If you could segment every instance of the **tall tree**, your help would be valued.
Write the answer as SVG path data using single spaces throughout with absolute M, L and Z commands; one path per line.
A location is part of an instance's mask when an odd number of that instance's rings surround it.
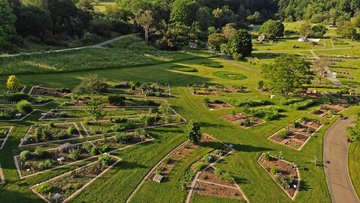
M 145 35 L 145 40 L 146 44 L 148 44 L 149 34 L 152 26 L 154 22 L 154 20 L 153 16 L 152 11 L 148 10 L 143 11 L 141 10 L 136 14 L 136 18 L 135 19 L 138 25 L 139 24 L 144 29 Z
M 274 92 L 282 94 L 287 96 L 300 90 L 306 90 L 305 84 L 310 84 L 313 77 L 313 73 L 310 69 L 310 64 L 303 59 L 295 56 L 284 56 L 279 58 L 272 64 L 268 64 L 263 66 L 263 73 L 265 78 L 267 82 L 268 87 Z
M 237 31 L 234 37 L 230 39 L 228 43 L 229 51 L 231 53 L 234 55 L 235 54 L 241 54 L 242 57 L 246 57 L 251 55 L 252 51 L 252 47 L 253 47 L 252 43 L 252 39 L 251 35 L 247 30 L 241 29 Z
M 7 80 L 6 85 L 7 89 L 11 92 L 13 92 L 17 91 L 20 87 L 21 86 L 20 81 L 15 75 L 10 75 Z
M 15 17 L 9 4 L 7 0 L 0 0 L 0 49 L 3 47 L 5 47 L 11 43 L 9 41 L 12 35 L 15 34 L 15 30 L 14 25 L 15 21 Z
M 186 130 L 186 132 L 188 140 L 194 143 L 198 143 L 201 139 L 202 133 L 201 134 L 200 124 L 198 122 L 194 121 L 190 121 L 187 125 Z
M 275 39 L 279 37 L 280 37 L 284 36 L 284 32 L 285 28 L 282 22 L 272 20 L 268 20 L 261 26 L 260 31 L 261 32 L 270 39 L 274 40 Z
M 301 37 L 308 37 L 311 33 L 311 24 L 308 22 L 302 22 L 299 27 L 299 33 Z
M 175 0 L 172 5 L 171 12 L 171 19 L 174 23 L 175 22 L 181 23 L 185 25 L 190 26 L 192 25 L 193 21 L 195 21 L 197 16 L 196 15 L 199 8 L 199 4 L 194 0 Z
M 93 97 L 87 105 L 87 107 L 86 111 L 90 116 L 94 117 L 97 122 L 105 116 L 105 112 L 103 107 L 102 102 L 100 99 L 96 98 Z
M 322 83 L 322 79 L 326 76 L 326 69 L 329 65 L 329 61 L 327 59 L 323 58 L 319 59 L 318 59 L 314 61 L 314 70 L 319 83 L 320 84 Z
M 208 27 L 213 26 L 214 22 L 213 16 L 211 14 L 211 9 L 207 7 L 200 7 L 196 14 L 196 18 L 199 23 L 200 27 L 202 31 L 207 31 Z

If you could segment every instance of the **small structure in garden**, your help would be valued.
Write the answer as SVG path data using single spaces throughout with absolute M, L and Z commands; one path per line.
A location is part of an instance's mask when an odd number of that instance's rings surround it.
M 264 153 L 259 157 L 258 162 L 260 165 L 275 182 L 288 196 L 290 199 L 294 200 L 300 188 L 300 174 L 298 168 L 298 166 L 287 161 L 268 154 L 268 153 Z
M 157 174 L 153 177 L 153 181 L 160 183 L 161 183 L 164 178 L 161 174 Z
M 313 119 L 303 118 L 303 119 L 296 121 L 292 124 L 291 124 L 270 136 L 268 139 L 275 142 L 286 146 L 297 150 L 301 150 L 310 139 L 312 135 L 314 135 L 323 125 L 321 122 Z
M 198 47 L 198 45 L 197 44 L 193 42 L 189 42 L 189 48 L 192 49 L 197 49 Z

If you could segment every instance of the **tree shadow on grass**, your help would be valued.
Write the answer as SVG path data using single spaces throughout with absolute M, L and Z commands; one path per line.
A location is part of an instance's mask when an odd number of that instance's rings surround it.
M 249 145 L 236 144 L 232 147 L 236 150 L 242 152 L 260 152 L 273 151 L 273 149 L 262 147 L 260 147 Z
M 135 162 L 131 162 L 123 160 L 124 161 L 121 161 L 118 165 L 117 163 L 114 167 L 113 165 L 113 169 L 127 170 L 128 169 L 143 168 L 141 169 L 146 168 L 147 168 L 146 166 Z
M 235 182 L 238 184 L 248 184 L 251 182 L 249 180 L 245 178 L 235 177 L 234 178 Z
M 226 127 L 222 124 L 218 124 L 206 122 L 200 122 L 200 125 L 203 127 L 210 127 L 217 128 Z
M 300 181 L 300 186 L 299 191 L 308 191 L 312 189 L 309 185 L 308 183 L 307 185 L 307 182 L 303 180 Z
M 272 59 L 280 57 L 285 55 L 287 54 L 273 53 L 253 53 L 253 56 L 261 60 L 262 59 Z

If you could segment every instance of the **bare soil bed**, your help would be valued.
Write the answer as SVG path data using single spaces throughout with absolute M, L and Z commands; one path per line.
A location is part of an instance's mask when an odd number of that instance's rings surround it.
M 235 113 L 237 114 L 232 114 L 224 115 L 223 118 L 224 118 L 230 122 L 234 124 L 240 125 L 241 127 L 248 128 L 263 124 L 264 122 L 262 120 L 252 116 L 243 114 L 244 113 Z
M 205 103 L 207 107 L 211 110 L 212 109 L 224 109 L 233 108 L 233 106 L 221 100 L 208 100 L 210 101 L 206 101 Z

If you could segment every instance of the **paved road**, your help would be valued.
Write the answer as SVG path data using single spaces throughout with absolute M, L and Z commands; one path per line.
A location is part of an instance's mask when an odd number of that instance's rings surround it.
M 346 133 L 346 128 L 352 125 L 352 122 L 355 120 L 352 116 L 344 120 L 340 120 L 337 122 L 326 132 L 324 140 L 324 152 L 325 172 L 329 190 L 333 203 L 358 203 L 360 202 L 352 185 L 351 180 L 349 176 L 348 169 L 348 163 L 347 159 L 348 153 L 348 144 Z
M 327 77 L 330 81 L 336 85 L 342 85 L 342 83 L 336 78 L 332 76 L 333 72 L 328 68 L 330 67 L 324 67 L 325 71 L 326 71 L 328 76 Z M 321 58 L 317 55 L 316 54 L 313 50 L 310 50 L 310 52 L 313 56 L 313 58 L 317 60 Z
M 45 54 L 52 53 L 56 53 L 69 51 L 86 49 L 91 48 L 104 48 L 105 45 L 109 44 L 127 37 L 134 35 L 135 34 L 128 34 L 130 35 L 125 35 L 121 36 L 105 41 L 98 44 L 86 46 L 80 47 L 70 48 L 54 50 L 44 51 L 35 52 L 25 53 L 13 54 L 5 55 L 8 57 L 24 56 L 29 55 Z

